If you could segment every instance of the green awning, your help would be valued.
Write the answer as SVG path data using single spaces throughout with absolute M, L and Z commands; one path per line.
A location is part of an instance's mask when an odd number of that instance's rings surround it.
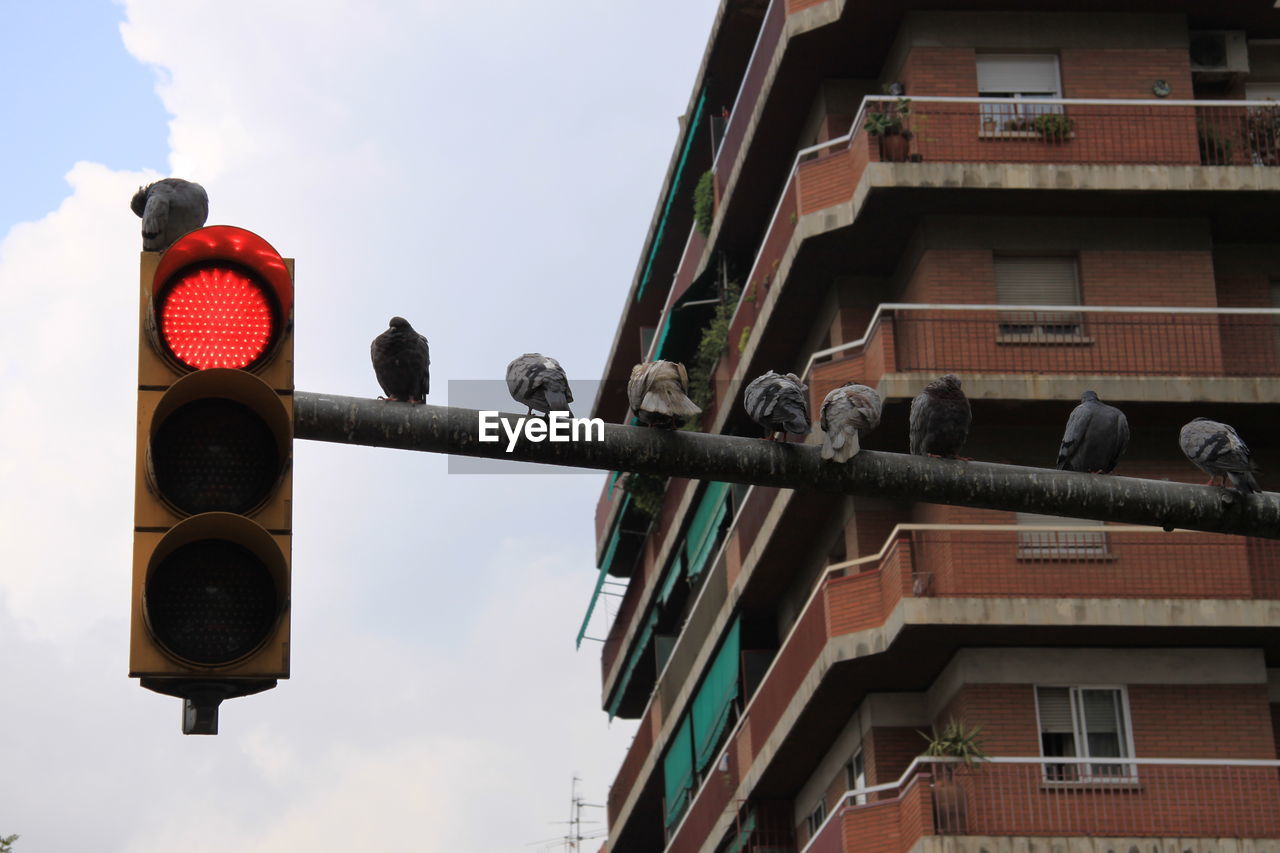
M 661 246 L 671 208 L 679 190 L 687 159 L 700 126 L 707 94 L 705 87 L 700 93 L 686 132 L 680 157 L 674 174 L 671 181 L 654 237 L 650 245 L 645 267 L 636 291 L 636 302 L 640 301 L 649 281 L 655 257 Z
M 751 811 L 743 822 L 741 827 L 737 835 L 726 848 L 725 853 L 738 853 L 745 848 L 756 825 L 756 819 L 755 812 Z
M 651 610 L 642 630 L 632 646 L 625 665 L 620 677 L 615 684 L 612 699 L 609 704 L 608 713 L 610 720 L 614 717 L 628 688 L 630 680 L 639 661 L 647 649 L 657 623 L 658 614 L 655 608 Z
M 740 619 L 736 617 L 695 695 L 691 707 L 692 727 L 697 768 L 702 771 L 712 759 L 720 737 L 729 719 L 732 706 L 738 694 L 739 679 Z
M 715 544 L 715 534 L 727 512 L 727 496 L 729 492 L 729 483 L 712 482 L 707 485 L 686 535 L 685 548 L 687 573 L 693 579 L 701 574 L 711 556 Z
M 669 828 L 677 822 L 685 811 L 693 790 L 694 774 L 692 758 L 692 736 L 689 718 L 685 716 L 678 726 L 663 759 L 664 793 L 664 825 Z
M 621 534 L 620 521 L 625 513 L 631 496 L 626 494 L 614 520 L 614 525 L 610 540 L 600 564 L 597 580 L 575 642 L 575 648 L 579 648 L 598 599 L 619 545 Z
M 667 574 L 657 594 L 658 604 L 665 605 L 669 599 L 676 582 L 683 577 L 683 554 L 678 553 L 668 566 Z

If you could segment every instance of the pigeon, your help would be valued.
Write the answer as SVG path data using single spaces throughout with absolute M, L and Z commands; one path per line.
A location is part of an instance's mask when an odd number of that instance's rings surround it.
M 795 374 L 780 375 L 772 370 L 751 382 L 746 388 L 744 394 L 744 406 L 749 416 L 766 430 L 767 438 L 773 440 L 777 432 L 782 431 L 784 440 L 787 434 L 807 434 L 810 430 L 809 406 L 807 388 Z
M 1193 464 L 1210 475 L 1209 485 L 1213 485 L 1216 478 L 1222 475 L 1224 487 L 1229 477 L 1235 490 L 1242 493 L 1262 491 L 1252 473 L 1256 468 L 1251 461 L 1249 449 L 1232 426 L 1202 417 L 1198 417 L 1182 427 L 1179 438 L 1180 445 L 1184 453 Z
M 913 399 L 909 414 L 910 454 L 954 458 L 966 441 L 971 423 L 971 411 L 969 402 L 961 389 L 960 379 L 955 374 L 946 374 L 930 383 Z
M 860 451 L 860 435 L 876 428 L 881 418 L 882 402 L 876 390 L 864 385 L 849 382 L 829 392 L 820 408 L 820 426 L 825 434 L 820 454 L 822 459 L 845 463 Z
M 182 236 L 203 226 L 208 216 L 208 198 L 205 189 L 199 184 L 176 178 L 166 178 L 138 189 L 131 201 L 131 210 L 142 219 L 143 251 L 164 251 Z
M 1060 470 L 1108 474 L 1113 471 L 1128 442 L 1130 434 L 1126 416 L 1117 408 L 1101 402 L 1094 391 L 1087 390 L 1082 394 L 1080 404 L 1072 411 L 1068 419 L 1058 455 L 1056 467 Z
M 386 396 L 380 399 L 391 401 L 407 401 L 411 403 L 424 403 L 426 395 L 429 391 L 429 349 L 427 339 L 416 332 L 407 320 L 397 316 L 390 319 L 388 329 L 376 337 L 371 344 L 371 357 L 377 379 Z
M 628 383 L 628 401 L 638 420 L 645 425 L 673 428 L 677 427 L 683 420 L 700 414 L 702 410 L 687 397 L 688 376 L 684 365 L 676 362 L 658 360 L 635 365 Z
M 535 410 L 545 414 L 555 411 L 565 411 L 572 415 L 568 404 L 574 400 L 564 370 L 556 359 L 536 353 L 526 353 L 510 362 L 506 374 L 507 386 L 512 397 L 518 402 L 527 406 L 529 415 Z

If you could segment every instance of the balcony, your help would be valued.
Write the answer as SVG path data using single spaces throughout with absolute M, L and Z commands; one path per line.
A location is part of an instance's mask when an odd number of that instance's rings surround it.
M 970 767 L 931 759 L 917 759 L 895 783 L 847 792 L 802 853 L 834 853 L 866 849 L 866 838 L 878 838 L 877 851 L 904 853 L 923 837 L 934 836 L 1085 838 L 1280 839 L 1280 761 L 1126 758 L 1123 774 L 1095 774 L 1084 781 L 1062 782 L 1042 757 L 999 757 Z M 1088 759 L 1055 759 L 1051 768 L 1086 766 Z
M 1044 631 L 1056 602 L 1038 610 L 1026 603 L 1038 599 L 1146 599 L 1159 608 L 1162 600 L 1280 600 L 1280 542 L 1138 527 L 1042 525 L 900 525 L 892 532 L 879 553 L 829 567 L 794 624 L 724 747 L 723 774 L 712 774 L 693 799 L 685 819 L 672 838 L 668 850 L 683 850 L 692 838 L 704 837 L 707 821 L 727 808 L 732 792 L 762 754 L 776 760 L 797 705 L 804 705 L 851 650 L 831 652 L 830 641 L 860 632 L 883 630 L 902 602 L 953 598 L 1014 600 L 1033 631 Z M 895 637 L 882 635 L 858 643 L 860 656 L 886 654 Z M 894 685 L 902 689 L 923 689 L 937 672 L 918 660 L 920 683 Z M 947 632 L 955 638 L 961 629 L 960 610 L 942 612 Z M 893 619 L 896 632 L 931 616 L 903 612 Z M 951 654 L 945 642 L 931 644 L 940 667 Z M 1074 610 L 1066 624 L 1073 630 L 1087 630 Z M 1133 642 L 1145 642 L 1136 623 L 1125 628 Z M 813 672 L 821 657 L 825 662 L 822 677 Z M 1105 621 L 1124 620 L 1109 609 Z M 850 702 L 846 679 L 841 701 Z M 903 664 L 895 669 L 902 676 L 910 666 Z M 1198 614 L 1189 623 L 1204 627 Z
M 1166 308 L 1091 306 L 934 305 L 894 303 L 880 305 L 860 340 L 813 354 L 807 370 L 816 406 L 832 388 L 851 380 L 879 386 L 883 397 L 911 397 L 942 368 L 961 374 L 972 397 L 1057 398 L 1054 378 L 1067 379 L 1065 397 L 1075 397 L 1085 379 L 1104 399 L 1207 400 L 1227 402 L 1280 402 L 1280 309 L 1248 308 Z

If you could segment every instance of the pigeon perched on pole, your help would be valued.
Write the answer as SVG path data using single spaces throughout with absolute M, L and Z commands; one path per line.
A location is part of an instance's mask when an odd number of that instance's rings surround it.
M 820 453 L 822 459 L 845 463 L 860 451 L 860 434 L 876 429 L 881 419 L 882 401 L 876 390 L 854 382 L 849 382 L 829 392 L 820 409 L 820 425 L 824 433 L 824 439 Z
M 909 416 L 910 454 L 954 458 L 967 440 L 971 421 L 971 410 L 969 402 L 961 389 L 960 379 L 955 374 L 946 374 L 931 382 L 912 401 Z
M 526 353 L 511 361 L 506 371 L 506 383 L 511 396 L 518 402 L 528 407 L 527 415 L 536 410 L 545 415 L 553 411 L 563 411 L 572 414 L 568 404 L 574 400 L 564 370 L 556 359 L 537 353 Z
M 182 236 L 204 226 L 208 216 L 208 198 L 205 189 L 199 184 L 177 178 L 166 178 L 138 189 L 131 201 L 131 210 L 142 219 L 141 229 L 144 251 L 164 251 Z
M 415 331 L 408 321 L 398 316 L 390 319 L 388 329 L 376 337 L 371 344 L 371 358 L 377 379 L 386 396 L 380 399 L 391 401 L 407 401 L 411 403 L 424 403 L 426 395 L 429 391 L 429 349 L 427 339 Z
M 1208 485 L 1212 485 L 1220 475 L 1223 479 L 1223 487 L 1229 478 L 1235 490 L 1242 493 L 1262 491 L 1252 473 L 1256 469 L 1251 460 L 1250 450 L 1232 426 L 1202 417 L 1197 417 L 1182 427 L 1179 438 L 1180 447 L 1189 460 L 1200 469 L 1210 475 Z
M 688 398 L 688 376 L 684 365 L 677 362 L 659 360 L 636 365 L 633 369 L 628 384 L 628 401 L 635 415 L 642 424 L 675 429 L 685 419 L 699 415 L 702 410 Z
M 809 406 L 807 388 L 795 374 L 780 375 L 772 370 L 750 382 L 744 393 L 744 406 L 749 416 L 766 430 L 767 438 L 773 441 L 777 432 L 782 431 L 784 441 L 787 434 L 807 434 L 810 430 Z
M 1113 471 L 1129 440 L 1130 434 L 1127 418 L 1118 408 L 1101 402 L 1094 391 L 1088 389 L 1082 394 L 1080 403 L 1069 416 L 1059 450 L 1056 467 L 1060 470 L 1107 474 Z

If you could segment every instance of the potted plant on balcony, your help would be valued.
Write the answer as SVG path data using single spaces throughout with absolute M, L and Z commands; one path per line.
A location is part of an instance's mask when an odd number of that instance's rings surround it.
M 899 97 L 894 101 L 888 103 L 884 111 L 871 111 L 867 113 L 863 128 L 869 135 L 878 137 L 881 160 L 891 162 L 906 162 L 909 157 L 911 131 L 905 127 L 905 120 L 911 113 L 910 98 Z
M 1246 136 L 1250 149 L 1251 160 L 1254 165 L 1267 166 L 1280 166 L 1280 104 L 1272 104 L 1264 106 L 1249 108 L 1246 114 Z
M 1074 129 L 1074 119 L 1060 113 L 1044 113 L 1035 117 L 1032 123 L 1032 127 L 1046 142 L 1055 143 L 1065 142 L 1070 138 Z
M 969 770 L 988 758 L 980 739 L 981 727 L 967 727 L 959 720 L 951 717 L 940 731 L 935 725 L 930 733 L 918 732 L 929 742 L 922 756 L 959 759 L 953 762 L 935 764 L 933 794 L 935 826 L 950 833 L 963 834 L 967 831 L 967 815 L 962 778 L 957 780 L 957 770 Z

